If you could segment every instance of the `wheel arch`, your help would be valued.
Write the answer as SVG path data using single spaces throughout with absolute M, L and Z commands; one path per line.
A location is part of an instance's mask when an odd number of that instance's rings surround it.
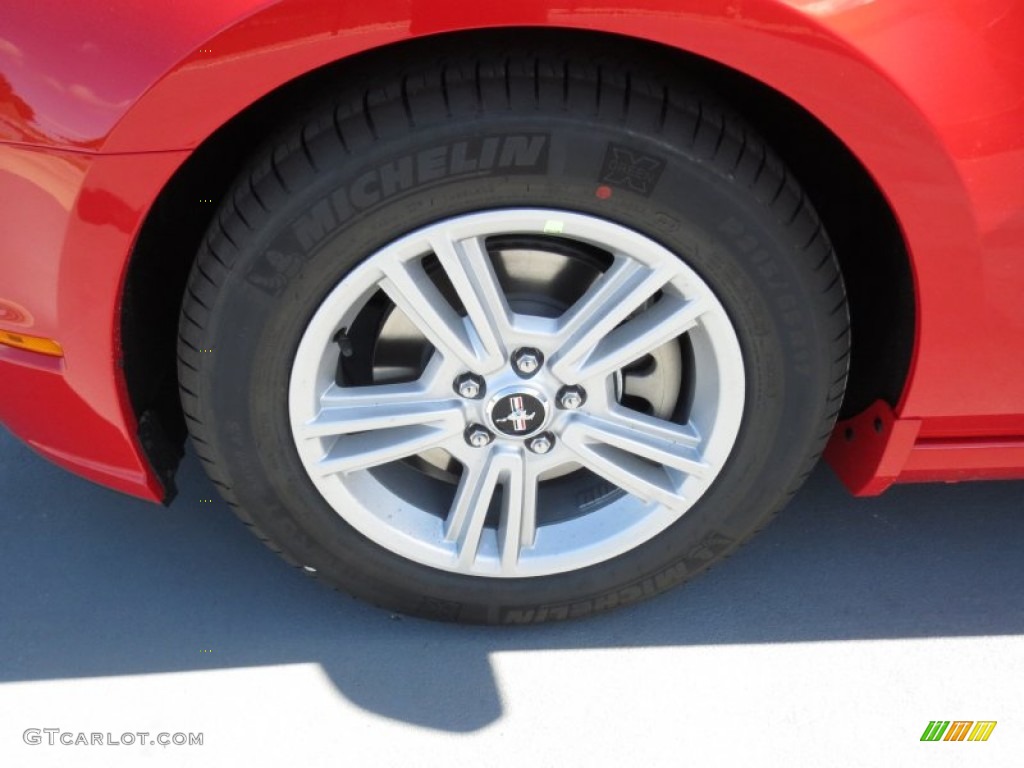
M 853 415 L 880 399 L 896 407 L 908 382 L 914 351 L 917 309 L 913 269 L 902 229 L 880 185 L 844 141 L 807 110 L 781 91 L 722 63 L 663 44 L 600 31 L 531 28 L 521 30 L 522 36 L 558 36 L 568 44 L 632 47 L 712 89 L 740 112 L 779 152 L 805 188 L 833 240 L 849 292 L 853 327 L 851 374 L 843 415 Z M 234 179 L 266 138 L 262 129 L 315 96 L 335 78 L 343 78 L 355 68 L 376 66 L 378 59 L 401 53 L 411 56 L 484 44 L 496 31 L 468 30 L 392 43 L 317 68 L 272 89 L 207 135 L 159 192 L 142 225 L 127 267 L 120 319 L 125 381 L 145 452 L 158 471 L 173 471 L 186 432 L 177 393 L 176 358 L 177 317 L 188 274 L 203 236 Z

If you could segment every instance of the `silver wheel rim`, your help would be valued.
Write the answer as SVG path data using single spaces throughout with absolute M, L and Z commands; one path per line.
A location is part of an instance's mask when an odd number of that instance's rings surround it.
M 572 571 L 613 558 L 648 541 L 686 514 L 720 474 L 735 442 L 744 411 L 744 367 L 739 342 L 725 310 L 706 283 L 681 258 L 642 234 L 598 217 L 554 210 L 503 209 L 454 217 L 417 230 L 377 251 L 343 278 L 321 303 L 300 340 L 288 385 L 290 421 L 296 449 L 309 478 L 336 513 L 371 540 L 403 558 L 446 571 L 484 577 L 529 577 Z M 608 267 L 556 318 L 513 311 L 488 250 L 491 238 L 509 235 L 552 237 L 597 248 L 608 255 Z M 339 333 L 349 328 L 371 298 L 382 294 L 427 338 L 432 352 L 415 381 L 350 385 L 338 383 Z M 686 343 L 692 361 L 686 414 L 673 420 L 635 410 L 622 404 L 622 369 L 661 348 Z M 609 490 L 581 502 L 572 515 L 547 519 L 538 492 L 555 478 L 583 467 Z M 447 497 L 424 476 L 422 493 L 409 489 L 409 460 L 442 452 L 461 470 Z M 516 411 L 514 398 L 497 406 L 524 424 L 529 412 L 528 438 L 502 432 L 509 424 L 494 419 L 495 396 L 513 398 L 522 393 L 537 397 L 543 407 Z M 424 269 L 425 259 L 435 259 L 462 306 L 457 310 Z M 523 348 L 541 352 L 541 366 L 527 377 L 515 369 L 511 357 Z M 452 382 L 468 374 L 484 382 L 485 396 L 461 397 Z M 560 408 L 559 392 L 577 387 L 586 397 L 576 408 Z M 472 445 L 468 433 L 477 424 L 492 435 L 487 445 Z M 545 454 L 531 449 L 538 433 L 549 441 Z

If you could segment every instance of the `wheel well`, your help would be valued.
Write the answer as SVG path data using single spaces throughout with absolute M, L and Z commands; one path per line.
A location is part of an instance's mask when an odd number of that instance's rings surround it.
M 850 302 L 852 329 L 851 371 L 841 416 L 854 415 L 879 399 L 896 406 L 909 371 L 915 328 L 915 300 L 908 256 L 896 219 L 869 173 L 833 134 L 798 104 L 751 78 L 714 62 L 657 44 L 604 33 L 526 28 L 515 35 L 518 46 L 528 37 L 540 44 L 554 40 L 565 49 L 617 52 L 627 60 L 647 59 L 714 92 L 764 135 L 801 182 L 822 219 L 838 255 Z M 318 69 L 280 87 L 236 116 L 204 141 L 166 184 L 147 215 L 130 260 L 122 306 L 122 346 L 126 383 L 144 449 L 172 495 L 174 471 L 182 453 L 186 431 L 177 388 L 176 349 L 178 317 L 189 271 L 218 206 L 243 168 L 280 125 L 282 115 L 296 115 L 336 82 L 384 68 L 397 61 L 504 45 L 507 29 L 455 33 L 409 41 L 371 51 Z

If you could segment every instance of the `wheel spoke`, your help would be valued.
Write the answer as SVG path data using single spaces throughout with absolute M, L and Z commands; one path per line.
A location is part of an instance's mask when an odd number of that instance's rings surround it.
M 509 313 L 505 296 L 495 274 L 483 240 L 479 238 L 468 238 L 456 241 L 441 233 L 431 238 L 430 243 L 434 252 L 465 307 L 484 363 L 490 369 L 501 367 L 507 353 L 501 341 L 502 337 L 507 339 L 510 328 Z
M 456 544 L 459 566 L 465 568 L 471 567 L 476 558 L 491 500 L 496 490 L 501 468 L 496 460 L 496 450 L 488 448 L 485 457 L 463 466 L 463 472 L 444 526 L 445 539 Z
M 536 533 L 537 473 L 530 463 L 524 460 L 523 453 L 516 453 L 512 460 L 507 461 L 508 466 L 503 476 L 504 483 L 500 521 L 498 531 L 498 540 L 502 571 L 507 575 L 513 575 L 517 568 L 521 550 L 534 546 Z
M 551 368 L 554 374 L 565 381 L 574 382 L 585 359 L 601 341 L 631 314 L 642 307 L 672 277 L 667 269 L 653 269 L 621 255 L 612 266 L 576 303 L 562 318 L 559 324 L 558 345 L 562 351 L 551 360 Z
M 563 443 L 591 469 L 612 483 L 646 501 L 657 501 L 676 507 L 685 502 L 678 490 L 686 476 L 695 476 L 703 482 L 713 470 L 702 458 L 697 448 L 700 440 L 694 429 L 640 414 L 627 414 L 619 409 L 604 417 L 585 413 L 577 414 L 562 432 Z
M 537 476 L 520 451 L 501 450 L 491 448 L 481 458 L 464 466 L 463 472 L 444 526 L 445 539 L 456 544 L 459 567 L 471 568 L 478 554 L 487 515 L 493 498 L 500 491 L 500 515 L 497 535 L 501 567 L 505 576 L 515 573 L 521 551 L 534 545 L 536 533 L 536 506 Z
M 465 429 L 465 419 L 459 402 L 454 398 L 428 397 L 432 383 L 429 373 L 423 379 L 413 382 L 342 388 L 333 383 L 320 397 L 320 410 L 314 418 L 296 430 L 301 437 L 308 440 L 338 435 L 337 439 L 316 465 L 317 471 L 323 476 L 360 470 L 399 460 L 436 446 Z
M 438 446 L 455 434 L 458 430 L 417 426 L 407 426 L 373 432 L 341 436 L 316 466 L 317 473 L 324 476 L 340 473 L 344 474 L 390 463 Z
M 445 357 L 458 359 L 465 367 L 480 373 L 485 373 L 490 369 L 486 364 L 482 365 L 465 322 L 438 289 L 429 277 L 419 260 L 404 261 L 394 260 L 381 267 L 385 277 L 380 282 L 380 287 L 391 300 Z
M 333 384 L 321 398 L 321 409 L 317 416 L 298 430 L 303 438 L 315 438 L 415 425 L 457 426 L 462 418 L 461 406 L 456 399 L 432 399 L 427 397 L 425 388 L 418 382 L 357 387 L 339 387 Z
M 589 355 L 578 361 L 572 373 L 566 375 L 573 380 L 581 380 L 609 375 L 658 348 L 663 344 L 681 335 L 694 327 L 705 310 L 705 304 L 698 299 L 688 301 L 676 295 L 664 295 L 652 306 L 613 330 L 601 340 Z

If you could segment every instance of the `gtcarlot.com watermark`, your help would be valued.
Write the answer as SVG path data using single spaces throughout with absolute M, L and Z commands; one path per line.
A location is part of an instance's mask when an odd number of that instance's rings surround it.
M 165 732 L 127 731 L 119 734 L 95 732 L 67 731 L 57 728 L 27 728 L 22 735 L 23 740 L 27 745 L 102 746 L 203 746 L 204 733 Z

